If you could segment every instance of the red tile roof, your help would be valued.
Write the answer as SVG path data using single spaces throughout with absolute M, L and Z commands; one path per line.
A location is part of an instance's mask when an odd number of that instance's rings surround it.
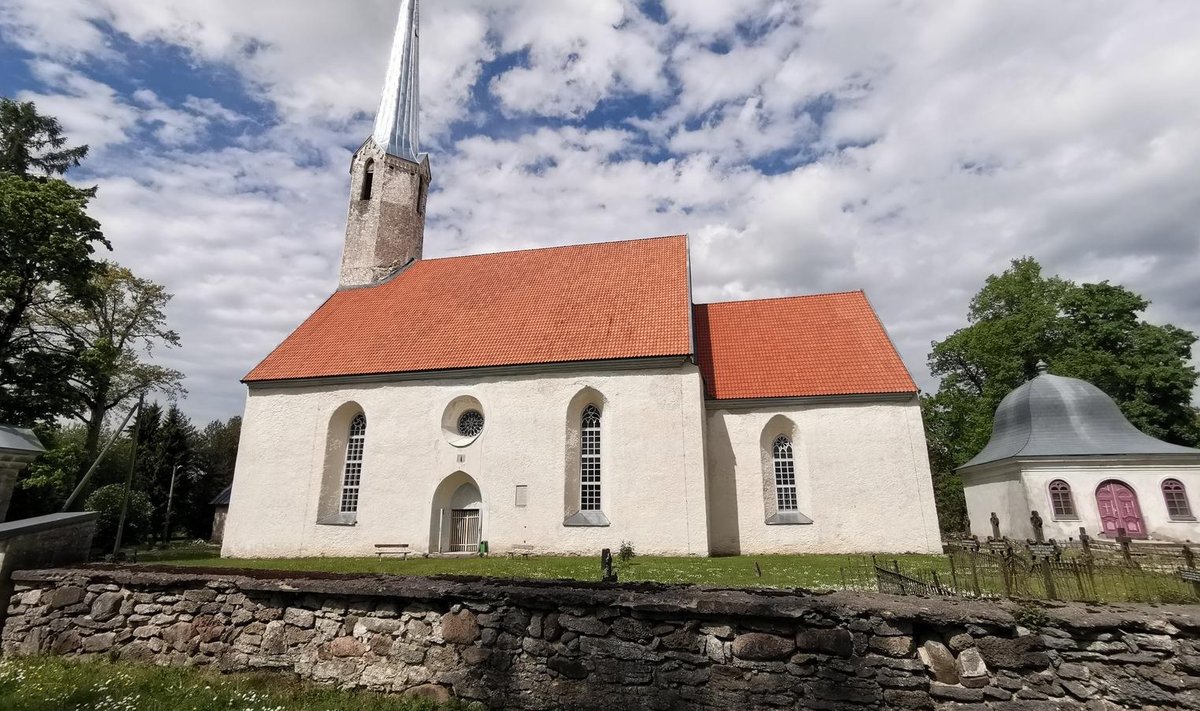
M 916 386 L 863 292 L 853 292 L 724 303 L 702 304 L 694 306 L 697 358 L 705 381 L 706 395 L 713 400 L 858 394 L 916 393 Z
M 245 378 L 246 382 L 424 371 L 506 365 L 564 362 L 691 354 L 687 238 L 679 236 L 416 261 L 386 284 L 336 292 Z

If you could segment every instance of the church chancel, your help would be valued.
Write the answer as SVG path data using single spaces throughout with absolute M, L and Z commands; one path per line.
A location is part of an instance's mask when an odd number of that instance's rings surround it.
M 607 242 L 433 259 L 423 258 L 425 212 L 432 175 L 429 158 L 418 151 L 418 3 L 405 0 L 374 132 L 352 159 L 349 210 L 339 289 L 243 379 L 249 391 L 222 553 L 228 556 L 372 556 L 383 545 L 418 553 L 474 553 L 485 540 L 491 551 L 591 554 L 628 540 L 642 553 L 689 555 L 786 552 L 937 551 L 939 535 L 916 386 L 862 291 L 700 305 L 692 302 L 688 238 L 675 236 Z

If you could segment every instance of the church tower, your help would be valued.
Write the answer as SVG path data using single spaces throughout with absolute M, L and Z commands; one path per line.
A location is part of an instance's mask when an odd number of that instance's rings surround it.
M 355 152 L 351 167 L 351 191 L 344 248 L 338 288 L 365 286 L 379 282 L 409 262 L 422 256 L 426 200 L 431 177 L 428 155 L 420 155 L 418 142 L 419 84 L 419 0 L 403 0 L 381 102 L 372 136 Z

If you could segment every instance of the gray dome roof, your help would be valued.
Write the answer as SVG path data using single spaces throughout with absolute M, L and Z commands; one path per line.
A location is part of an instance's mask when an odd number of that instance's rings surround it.
M 997 409 L 991 438 L 983 450 L 959 469 L 1015 457 L 1118 455 L 1146 454 L 1189 455 L 1200 458 L 1200 450 L 1167 443 L 1145 434 L 1129 423 L 1113 400 L 1097 387 L 1083 380 L 1043 373 L 1007 394 Z
M 32 430 L 8 426 L 0 426 L 0 449 L 8 453 L 33 454 L 40 454 L 46 451 Z

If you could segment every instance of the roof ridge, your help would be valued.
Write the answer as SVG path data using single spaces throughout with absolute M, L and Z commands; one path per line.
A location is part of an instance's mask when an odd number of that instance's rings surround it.
M 485 252 L 429 258 L 424 258 L 418 261 L 422 262 L 443 261 L 470 258 L 533 252 L 595 247 L 595 246 L 676 239 L 688 239 L 688 234 L 679 234 L 609 240 L 571 244 L 557 245 Z
M 1033 412 L 1032 409 L 1032 393 L 1037 377 L 1029 380 L 1024 384 L 1030 386 L 1025 389 L 1023 395 L 1023 403 L 1021 403 L 1028 414 L 1028 417 L 1032 423 Z M 1026 434 L 1025 440 L 1012 456 L 1019 456 L 1028 448 L 1033 437 L 1033 427 L 1031 426 Z
M 806 299 L 854 294 L 863 294 L 865 297 L 865 290 L 860 289 L 829 292 L 825 292 L 810 294 L 801 294 L 749 299 L 696 303 L 695 306 L 715 306 L 737 304 L 743 304 L 759 302 L 776 301 L 800 299 Z

